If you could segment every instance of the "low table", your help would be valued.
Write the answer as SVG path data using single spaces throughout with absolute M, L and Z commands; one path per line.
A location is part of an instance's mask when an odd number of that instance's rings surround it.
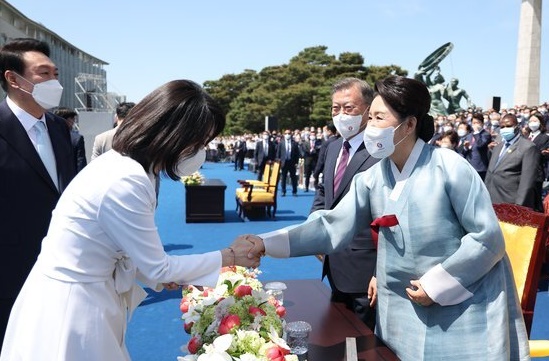
M 186 223 L 201 222 L 224 222 L 224 206 L 225 190 L 227 187 L 223 181 L 219 179 L 206 179 L 204 183 L 200 185 L 185 185 L 186 193 Z
M 287 313 L 285 318 L 287 322 L 301 320 L 307 322 L 313 327 L 309 339 L 308 361 L 345 361 L 346 337 L 356 337 L 358 360 L 379 361 L 395 361 L 399 359 L 354 313 L 346 308 L 343 304 L 330 302 L 331 290 L 319 280 L 283 280 L 287 287 L 284 293 L 284 303 Z

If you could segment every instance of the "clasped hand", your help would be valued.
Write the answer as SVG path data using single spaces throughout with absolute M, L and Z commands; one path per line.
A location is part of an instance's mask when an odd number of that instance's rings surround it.
M 247 234 L 239 236 L 235 239 L 231 245 L 231 249 L 233 250 L 234 254 L 234 265 L 237 265 L 245 267 L 259 267 L 261 258 L 264 254 L 265 250 L 263 242 L 261 238 L 254 235 Z

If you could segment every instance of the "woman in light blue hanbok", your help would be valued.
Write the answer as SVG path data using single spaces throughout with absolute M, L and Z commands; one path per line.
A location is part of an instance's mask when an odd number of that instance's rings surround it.
M 256 243 L 255 250 L 274 257 L 290 257 L 333 252 L 345 246 L 356 232 L 371 227 L 373 236 L 378 238 L 377 286 L 372 282 L 369 293 L 377 304 L 377 319 L 376 334 L 403 360 L 529 360 L 528 339 L 502 234 L 487 191 L 480 177 L 467 161 L 451 150 L 432 147 L 426 143 L 433 134 L 433 118 L 428 115 L 430 100 L 428 89 L 419 81 L 402 77 L 390 77 L 376 83 L 376 94 L 369 111 L 370 119 L 364 135 L 365 145 L 372 156 L 384 159 L 368 170 L 355 176 L 350 191 L 334 210 L 314 212 L 304 224 L 248 238 Z

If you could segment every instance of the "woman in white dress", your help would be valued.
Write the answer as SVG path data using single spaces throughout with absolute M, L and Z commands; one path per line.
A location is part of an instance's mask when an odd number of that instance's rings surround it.
M 151 93 L 133 108 L 114 136 L 113 149 L 92 162 L 82 170 L 66 189 L 55 208 L 47 236 L 43 240 L 41 252 L 12 309 L 0 357 L 0 361 L 61 360 L 117 361 L 130 360 L 124 342 L 127 319 L 145 296 L 145 292 L 136 284 L 136 280 L 158 291 L 164 287 L 173 288 L 183 284 L 215 286 L 221 267 L 230 265 L 259 266 L 259 257 L 248 258 L 252 244 L 244 240 L 236 241 L 227 249 L 196 255 L 170 256 L 165 253 L 154 222 L 156 204 L 155 179 L 161 171 L 176 180 L 197 170 L 204 160 L 204 146 L 217 136 L 225 126 L 225 118 L 220 108 L 202 88 L 191 81 L 177 80 L 165 84 Z
M 368 292 L 374 302 L 377 296 L 377 321 L 375 333 L 404 361 L 429 360 L 529 360 L 528 339 L 502 234 L 488 193 L 481 178 L 472 166 L 453 150 L 437 148 L 425 143 L 433 136 L 433 120 L 429 113 L 430 96 L 424 84 L 416 80 L 402 77 L 390 77 L 376 83 L 376 94 L 369 110 L 369 121 L 364 134 L 365 145 L 370 155 L 383 159 L 366 171 L 355 176 L 349 192 L 334 210 L 313 212 L 305 223 L 254 237 L 246 237 L 256 242 L 256 252 L 278 257 L 287 257 L 336 252 L 351 241 L 355 233 L 371 227 L 374 238 L 378 236 L 377 281 L 377 295 L 373 283 Z

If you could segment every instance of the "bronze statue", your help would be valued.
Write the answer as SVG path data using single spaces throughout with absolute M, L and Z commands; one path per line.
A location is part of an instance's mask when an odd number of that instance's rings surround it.
M 450 53 L 453 48 L 453 44 L 448 42 L 437 49 L 426 58 L 418 67 L 418 69 L 414 75 L 414 78 L 425 83 L 427 86 L 431 95 L 431 109 L 430 114 L 434 117 L 442 115 L 454 114 L 463 111 L 460 105 L 461 98 L 466 98 L 468 106 L 471 106 L 470 97 L 464 89 L 458 88 L 458 79 L 454 78 L 448 84 L 444 84 L 445 80 L 440 72 L 439 63 Z M 449 103 L 446 105 L 444 101 L 445 100 Z
M 464 111 L 465 110 L 461 108 L 460 103 L 461 99 L 464 98 L 467 100 L 467 106 L 470 107 L 471 105 L 470 97 L 465 90 L 458 87 L 459 80 L 456 78 L 452 78 L 450 82 L 451 83 L 446 86 L 443 97 L 448 101 L 448 109 L 447 107 L 448 114 L 452 114 L 457 113 Z

